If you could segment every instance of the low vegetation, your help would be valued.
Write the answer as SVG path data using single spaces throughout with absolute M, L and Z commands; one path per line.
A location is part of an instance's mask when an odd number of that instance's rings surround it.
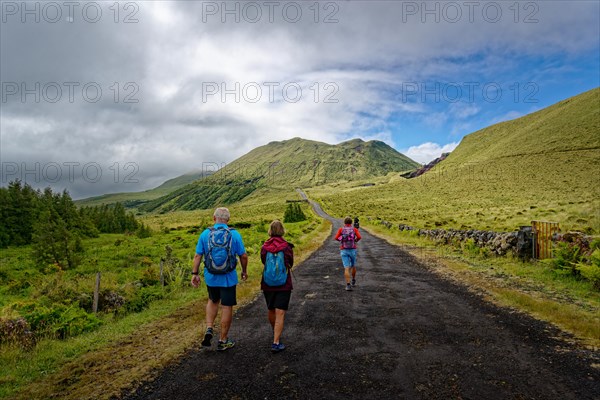
M 513 231 L 524 225 L 529 225 L 533 219 L 559 222 L 563 231 L 575 230 L 594 235 L 600 234 L 600 188 L 596 171 L 600 170 L 600 107 L 600 89 L 595 89 L 527 116 L 495 125 L 466 136 L 455 150 L 444 160 L 424 175 L 409 180 L 391 175 L 386 182 L 370 186 L 361 186 L 351 182 L 339 182 L 306 189 L 311 198 L 318 199 L 327 210 L 338 217 L 351 213 L 427 229 L 435 228 L 474 229 L 502 231 Z
M 7 248 L 2 254 L 0 269 L 0 330 L 2 337 L 0 348 L 0 363 L 4 366 L 0 375 L 0 398 L 14 396 L 16 392 L 48 375 L 59 373 L 67 363 L 74 363 L 88 351 L 100 352 L 116 340 L 123 340 L 128 335 L 135 335 L 135 325 L 151 322 L 188 308 L 193 303 L 198 312 L 197 300 L 205 297 L 205 291 L 191 290 L 189 283 L 193 255 L 198 236 L 203 229 L 212 223 L 212 210 L 146 216 L 142 221 L 154 231 L 151 237 L 141 238 L 134 234 L 100 234 L 94 238 L 82 238 L 83 250 L 81 262 L 73 268 L 42 269 L 29 254 L 30 246 Z M 272 195 L 271 201 L 231 207 L 232 223 L 242 235 L 251 261 L 249 267 L 250 281 L 240 287 L 240 299 L 252 297 L 258 289 L 261 266 L 258 256 L 262 242 L 266 240 L 269 223 L 275 218 L 282 219 L 286 206 L 285 200 L 287 195 L 298 197 L 295 192 Z M 307 204 L 298 205 L 306 218 L 302 222 L 286 223 L 286 238 L 296 245 L 296 256 L 301 260 L 320 244 L 319 232 L 329 232 L 328 226 L 310 211 Z M 92 313 L 92 298 L 97 271 L 101 273 L 99 313 Z M 180 344 L 170 344 L 174 349 L 165 356 L 172 357 L 184 350 Z M 185 343 L 189 346 L 196 337 L 191 335 Z M 128 378 L 130 383 L 137 378 L 133 372 Z M 37 394 L 33 398 L 45 398 L 50 392 L 45 395 Z M 163 285 L 160 274 L 161 263 L 163 267 Z M 45 382 L 51 387 L 57 383 Z M 150 369 L 142 368 L 146 374 Z M 195 320 L 197 330 L 199 321 Z
M 306 216 L 299 203 L 289 203 L 285 211 L 283 221 L 287 223 L 290 222 L 297 222 L 301 221 L 306 220 Z

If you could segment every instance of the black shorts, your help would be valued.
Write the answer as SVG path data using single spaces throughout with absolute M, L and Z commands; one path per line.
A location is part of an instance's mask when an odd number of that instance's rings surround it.
M 207 286 L 207 289 L 209 298 L 213 303 L 217 303 L 221 302 L 222 306 L 233 306 L 237 305 L 236 298 L 236 286 L 228 287 L 213 287 Z
M 263 291 L 264 295 L 268 309 L 270 310 L 279 309 L 284 310 L 288 310 L 288 308 L 291 296 L 291 290 L 287 290 L 285 291 Z

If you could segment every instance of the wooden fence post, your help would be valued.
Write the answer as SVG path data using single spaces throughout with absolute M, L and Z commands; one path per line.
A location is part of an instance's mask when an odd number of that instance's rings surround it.
M 99 271 L 96 276 L 96 279 L 94 291 L 93 305 L 92 309 L 93 313 L 97 313 L 98 308 L 99 294 L 100 284 L 101 278 L 101 274 Z

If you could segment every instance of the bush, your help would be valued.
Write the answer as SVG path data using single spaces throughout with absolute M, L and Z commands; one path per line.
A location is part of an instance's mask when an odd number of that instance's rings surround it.
M 148 287 L 143 287 L 137 290 L 132 298 L 125 303 L 124 308 L 126 312 L 141 312 L 150 305 L 150 303 L 156 300 L 162 299 L 164 295 L 162 288 L 154 286 Z
M 580 247 L 577 244 L 565 242 L 558 242 L 554 249 L 554 256 L 553 263 L 551 264 L 556 271 L 561 274 L 579 276 L 579 271 L 576 267 L 582 258 Z
M 586 279 L 590 281 L 593 285 L 595 289 L 600 290 L 600 249 L 596 249 L 590 256 L 590 265 L 583 262 L 578 263 L 576 266 L 577 271 Z
M 473 257 L 474 257 L 480 254 L 480 249 L 472 238 L 470 238 L 465 241 L 461 245 L 463 253 L 468 256 Z
M 147 238 L 152 236 L 152 230 L 148 226 L 143 223 L 142 222 L 136 232 L 137 237 L 143 239 L 143 238 Z
M 31 349 L 35 344 L 35 338 L 28 322 L 24 318 L 20 317 L 15 319 L 0 319 L 0 344 L 17 344 L 25 349 Z
M 36 337 L 44 337 L 49 336 L 54 338 L 63 339 L 96 329 L 102 322 L 94 315 L 88 313 L 82 309 L 75 303 L 67 305 L 59 304 L 46 307 L 38 304 L 29 306 L 25 308 L 23 317 L 29 324 Z
M 140 283 L 145 287 L 158 285 L 160 282 L 160 271 L 155 267 L 149 267 L 143 271 L 143 275 L 141 279 L 140 278 Z
M 289 203 L 285 211 L 284 216 L 284 223 L 290 223 L 303 221 L 307 219 L 301 207 L 298 203 Z

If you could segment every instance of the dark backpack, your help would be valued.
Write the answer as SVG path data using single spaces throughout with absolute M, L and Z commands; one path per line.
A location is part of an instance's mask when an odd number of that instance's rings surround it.
M 231 231 L 234 229 L 221 227 L 216 229 L 211 226 L 208 238 L 208 247 L 205 259 L 205 266 L 210 273 L 219 275 L 220 274 L 226 274 L 236 269 L 236 256 L 232 250 L 232 240 L 233 236 Z
M 355 248 L 355 240 L 356 240 L 354 228 L 346 226 L 342 228 L 341 237 L 341 243 L 343 248 L 346 249 L 351 249 Z
M 288 276 L 287 268 L 285 264 L 284 253 L 283 251 L 276 252 L 278 253 L 267 252 L 266 256 L 266 260 L 264 269 L 263 274 L 264 283 L 269 286 L 281 286 L 285 284 L 287 280 L 287 274 Z

